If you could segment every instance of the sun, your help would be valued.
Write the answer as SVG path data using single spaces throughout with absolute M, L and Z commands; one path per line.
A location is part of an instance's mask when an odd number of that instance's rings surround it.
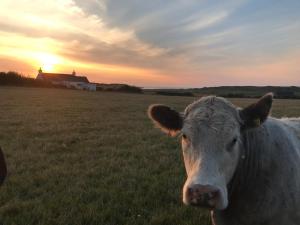
M 46 71 L 54 71 L 57 64 L 59 64 L 60 60 L 58 56 L 48 53 L 39 53 L 38 55 L 38 59 L 43 70 Z

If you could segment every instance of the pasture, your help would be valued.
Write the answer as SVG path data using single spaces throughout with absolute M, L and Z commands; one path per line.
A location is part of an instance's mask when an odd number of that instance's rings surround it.
M 176 224 L 189 225 L 196 224 L 207 225 L 211 223 L 207 212 L 197 208 L 189 208 L 182 204 L 181 190 L 185 179 L 185 172 L 178 138 L 170 138 L 154 128 L 146 113 L 148 105 L 155 103 L 167 104 L 181 111 L 184 107 L 195 99 L 191 97 L 180 97 L 79 91 L 69 90 L 28 88 L 0 87 L 0 144 L 7 159 L 8 178 L 0 189 L 0 223 L 7 225 L 35 224 L 42 225 L 122 225 L 153 224 L 172 225 Z M 286 116 L 300 116 L 300 100 L 275 100 L 272 114 L 277 117 Z M 231 99 L 236 105 L 244 106 L 254 101 L 253 99 Z

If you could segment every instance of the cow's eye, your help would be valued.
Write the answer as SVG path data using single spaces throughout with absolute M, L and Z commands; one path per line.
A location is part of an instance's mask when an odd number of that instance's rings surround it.
M 183 133 L 181 137 L 182 137 L 182 141 L 186 142 L 184 143 L 189 143 L 189 141 L 190 141 L 188 136 L 187 135 Z
M 237 142 L 237 138 L 234 138 L 232 141 L 232 145 L 235 145 Z
M 234 147 L 236 144 L 238 140 L 236 137 L 234 138 L 233 138 L 231 142 L 227 145 L 227 151 L 231 151 Z

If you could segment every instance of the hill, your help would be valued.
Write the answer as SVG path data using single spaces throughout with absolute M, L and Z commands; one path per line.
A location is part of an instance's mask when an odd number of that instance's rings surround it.
M 292 86 L 287 87 L 277 86 L 221 86 L 219 87 L 206 87 L 202 88 L 180 89 L 156 89 L 146 90 L 145 92 L 162 95 L 175 95 L 180 96 L 185 95 L 186 97 L 188 92 L 190 96 L 215 95 L 230 98 L 257 98 L 268 92 L 274 92 L 275 98 L 284 99 L 300 99 L 300 87 Z

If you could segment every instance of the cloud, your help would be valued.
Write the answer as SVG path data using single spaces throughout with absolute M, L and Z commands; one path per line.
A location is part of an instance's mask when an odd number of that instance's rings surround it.
M 0 23 L 3 31 L 10 33 L 18 33 L 19 37 L 24 36 L 23 39 L 27 46 L 27 36 L 38 40 L 42 38 L 50 38 L 57 42 L 57 44 L 61 43 L 60 54 L 81 55 L 82 51 L 86 59 L 95 61 L 104 62 L 112 55 L 119 56 L 123 55 L 120 60 L 124 59 L 129 56 L 154 57 L 164 54 L 167 50 L 140 41 L 136 36 L 133 30 L 127 29 L 120 29 L 117 27 L 108 27 L 105 23 L 99 16 L 92 14 L 87 14 L 71 0 L 50 2 L 48 6 L 44 8 L 43 1 L 23 1 L 23 5 L 18 7 L 14 8 L 11 1 L 2 1 L 0 12 Z M 106 9 L 104 3 L 99 1 L 91 1 L 95 4 L 97 3 L 102 10 Z M 115 63 L 120 63 L 117 57 Z M 22 25 L 17 21 L 23 21 Z M 34 44 L 34 39 L 30 41 Z M 63 48 L 62 44 L 67 46 Z M 4 17 L 9 18 L 7 21 Z M 105 56 L 105 58 L 99 57 L 100 56 Z
M 35 61 L 36 53 L 47 52 L 61 56 L 64 60 L 65 66 L 61 65 L 61 69 L 68 67 L 80 67 L 86 70 L 95 81 L 103 79 L 116 81 L 127 77 L 130 81 L 152 86 L 162 81 L 166 82 L 162 86 L 182 84 L 186 86 L 231 82 L 235 82 L 236 78 L 229 73 L 238 71 L 244 74 L 248 79 L 247 70 L 233 70 L 233 68 L 246 68 L 250 71 L 257 72 L 262 68 L 271 76 L 267 71 L 275 72 L 273 68 L 280 64 L 280 60 L 288 55 L 296 55 L 300 50 L 300 28 L 298 11 L 300 3 L 291 1 L 269 5 L 262 1 L 231 0 L 225 1 L 213 1 L 184 0 L 164 1 L 156 0 L 150 1 L 120 0 L 92 0 L 88 1 L 70 0 L 38 0 L 34 1 L 24 0 L 0 0 L 0 56 L 19 61 L 23 58 L 28 63 Z M 294 76 L 292 70 L 286 66 L 282 66 L 282 75 L 286 70 L 287 76 Z M 98 79 L 96 73 L 102 74 Z
M 225 11 L 222 11 L 214 15 L 208 15 L 210 16 L 194 19 L 189 19 L 191 22 L 184 28 L 188 31 L 194 31 L 206 28 L 223 21 L 228 15 L 229 14 Z
M 58 38 L 65 36 L 70 39 L 71 34 L 75 40 L 77 35 L 84 36 L 84 35 L 104 43 L 114 45 L 119 45 L 130 44 L 129 46 L 134 50 L 151 55 L 159 53 L 159 49 L 143 43 L 136 37 L 134 31 L 132 30 L 119 29 L 118 27 L 108 27 L 105 23 L 102 18 L 94 14 L 86 14 L 83 9 L 77 6 L 74 1 L 70 0 L 56 1 L 47 1 L 47 7 L 44 7 L 45 1 L 39 0 L 33 2 L 24 0 L 16 7 L 14 1 L 4 0 L 0 4 L 0 22 L 7 28 L 16 28 L 20 31 L 26 33 L 26 29 L 32 36 L 42 37 L 43 35 L 49 37 Z M 104 6 L 102 1 L 92 1 L 92 3 L 99 3 L 103 9 Z

